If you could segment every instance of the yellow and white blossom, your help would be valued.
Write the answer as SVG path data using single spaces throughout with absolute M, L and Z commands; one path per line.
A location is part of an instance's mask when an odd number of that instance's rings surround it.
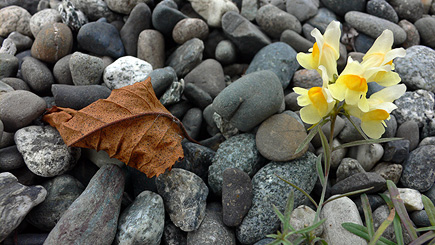
M 361 119 L 361 127 L 365 134 L 371 138 L 377 139 L 381 137 L 385 131 L 386 124 L 384 120 L 389 120 L 391 111 L 392 111 L 398 107 L 392 102 L 399 98 L 406 92 L 406 87 L 403 83 L 399 85 L 396 85 L 385 88 L 373 94 L 367 101 L 370 109 L 366 112 L 361 111 L 359 107 L 355 106 L 347 105 L 344 106 L 346 111 L 351 115 Z
M 337 64 L 336 62 L 339 57 L 339 41 L 341 36 L 340 23 L 337 21 L 332 21 L 327 27 L 323 36 L 318 29 L 313 29 L 311 34 L 316 40 L 312 48 L 308 50 L 310 53 L 307 54 L 303 53 L 298 53 L 296 58 L 301 66 L 307 69 L 316 69 L 321 75 L 323 70 L 320 70 L 319 66 L 325 66 L 327 75 L 329 81 L 332 80 L 334 74 L 337 74 Z

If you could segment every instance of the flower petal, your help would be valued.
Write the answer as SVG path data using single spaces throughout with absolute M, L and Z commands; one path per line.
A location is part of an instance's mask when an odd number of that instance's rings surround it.
M 377 92 L 372 94 L 370 97 L 370 99 L 374 99 L 379 100 L 385 102 L 392 102 L 397 99 L 401 97 L 406 91 L 406 85 L 402 84 L 398 84 L 400 85 L 396 85 L 388 87 L 387 87 Z
M 298 53 L 296 57 L 297 60 L 301 66 L 307 69 L 316 69 L 317 67 L 317 61 L 315 61 L 313 60 L 313 56 L 310 52 L 309 54 L 303 53 Z
M 385 131 L 385 129 L 383 125 L 382 126 L 382 121 L 362 121 L 361 124 L 361 128 L 368 137 L 375 139 L 379 139 Z
M 307 105 L 309 106 L 303 107 L 300 111 L 300 115 L 303 122 L 310 124 L 314 124 L 320 121 L 322 118 L 319 114 L 317 109 L 312 105 Z

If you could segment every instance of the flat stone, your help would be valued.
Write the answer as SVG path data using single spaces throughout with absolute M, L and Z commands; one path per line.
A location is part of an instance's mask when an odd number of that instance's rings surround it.
M 84 85 L 80 86 L 61 84 L 53 84 L 52 91 L 56 105 L 60 107 L 73 108 L 71 109 L 79 110 L 83 108 L 100 99 L 105 99 L 109 97 L 112 91 L 105 86 L 97 85 Z
M 280 40 L 280 41 L 286 43 L 292 47 L 295 51 L 300 52 L 306 52 L 312 47 L 314 43 L 308 40 L 296 32 L 291 30 L 285 30 L 281 33 Z M 315 70 L 312 71 L 316 72 Z
M 178 77 L 183 77 L 191 71 L 198 65 L 201 63 L 204 49 L 204 45 L 203 41 L 197 38 L 193 38 L 180 46 L 169 56 L 166 62 L 167 65 L 173 67 L 176 72 Z
M 331 21 L 336 20 L 337 20 L 337 16 L 336 15 L 333 11 L 328 8 L 322 7 L 323 8 L 319 8 L 317 14 L 315 15 L 311 18 L 307 20 L 302 29 L 309 27 L 309 29 L 303 30 L 303 31 L 305 38 L 306 38 L 314 43 L 315 41 L 314 37 L 312 37 L 311 33 L 312 29 L 316 28 L 320 30 L 320 32 L 324 33 L 327 27 L 330 23 Z
M 324 4 L 327 8 L 331 10 L 335 13 L 341 16 L 344 16 L 347 12 L 352 11 L 359 11 L 361 12 L 365 10 L 366 5 L 366 1 L 354 0 L 348 1 L 350 0 L 321 0 L 322 4 Z
M 165 42 L 164 37 L 158 30 L 149 29 L 141 32 L 139 35 L 137 45 L 138 43 L 137 52 L 137 57 L 150 63 L 154 69 L 163 68 L 165 63 Z
M 371 172 L 361 172 L 350 176 L 345 179 L 338 182 L 331 188 L 331 195 L 340 194 L 344 194 L 350 192 L 372 187 L 374 188 L 365 192 L 368 193 L 376 193 L 386 189 L 386 180 L 377 173 Z
M 15 176 L 8 172 L 4 172 L 0 174 L 0 183 L 2 187 L 0 190 L 0 211 L 2 215 L 0 222 L 2 228 L 0 231 L 0 242 L 2 241 L 17 228 L 32 208 L 45 200 L 47 192 L 41 185 L 33 186 L 25 186 L 19 183 Z
M 50 70 L 46 64 L 32 57 L 25 57 L 22 63 L 21 68 L 21 72 L 23 79 L 30 87 L 33 91 L 39 94 L 46 94 L 50 92 L 51 86 L 54 82 L 54 78 Z
M 224 72 L 221 64 L 213 59 L 206 59 L 197 66 L 184 77 L 184 81 L 188 84 L 191 83 L 197 86 L 202 89 L 208 93 L 214 98 L 225 88 L 225 83 Z
M 256 17 L 256 21 L 260 28 L 270 36 L 274 38 L 279 38 L 284 30 L 292 30 L 300 34 L 302 29 L 300 21 L 294 16 L 288 13 L 271 4 L 267 4 L 258 9 Z
M 14 90 L 25 90 L 30 91 L 30 87 L 28 86 L 26 82 L 25 83 L 22 79 L 11 77 L 6 78 L 0 79 L 0 82 L 4 83 L 10 86 Z
M 151 65 L 147 62 L 137 58 L 130 56 L 125 56 L 118 59 L 104 69 L 103 80 L 109 89 L 118 89 L 125 86 L 131 85 L 137 82 L 141 82 L 145 80 L 153 69 Z
M 421 192 L 425 192 L 431 188 L 435 180 L 435 160 L 431 157 L 435 150 L 435 145 L 425 145 L 417 148 L 410 153 L 408 158 L 403 164 L 403 170 L 402 175 L 400 179 L 400 183 L 405 187 L 417 190 Z
M 0 53 L 0 78 L 12 77 L 16 76 L 18 70 L 19 62 L 17 58 L 13 55 L 8 53 Z
M 138 39 L 141 32 L 146 29 L 150 29 L 151 25 L 151 11 L 147 4 L 139 2 L 136 6 L 130 4 L 133 8 L 127 20 L 120 31 L 120 35 L 124 46 L 126 55 L 134 56 L 138 56 Z M 112 1 L 114 2 L 118 2 L 120 3 L 125 1 Z
M 201 110 L 205 109 L 208 105 L 212 104 L 213 100 L 210 94 L 205 91 L 201 88 L 192 83 L 185 84 L 185 88 L 183 94 L 189 102 L 190 102 L 195 106 L 201 109 Z
M 14 42 L 16 49 L 17 47 L 17 52 L 20 52 L 31 48 L 33 41 L 30 37 L 24 35 L 18 32 L 13 32 L 9 34 L 8 39 Z
M 411 151 L 415 149 L 418 145 L 420 141 L 419 132 L 420 134 L 418 123 L 412 120 L 411 120 L 403 122 L 397 129 L 396 137 L 401 138 L 402 138 L 409 141 L 409 151 Z
M 101 83 L 103 71 L 104 71 L 104 65 L 102 59 L 98 57 L 86 54 L 79 52 L 74 52 L 71 57 L 69 63 L 70 70 L 72 78 L 74 85 L 96 85 Z
M 413 120 L 413 121 L 417 122 L 419 127 L 423 126 L 427 120 L 432 120 L 434 117 L 434 110 L 433 110 L 435 102 L 433 93 L 422 89 L 417 90 L 405 92 L 400 98 L 394 101 L 394 103 L 398 108 L 393 111 L 392 113 L 395 117 L 399 125 L 407 121 Z
M 287 13 L 294 15 L 300 22 L 306 21 L 308 19 L 312 17 L 317 13 L 319 5 L 319 1 L 317 0 L 307 0 L 309 1 L 301 0 L 287 0 L 286 3 L 286 9 Z
M 73 36 L 71 31 L 67 25 L 63 23 L 52 23 L 44 26 L 38 33 L 34 42 L 32 46 L 31 51 L 32 56 L 40 60 L 45 62 L 54 63 L 71 52 L 73 44 Z

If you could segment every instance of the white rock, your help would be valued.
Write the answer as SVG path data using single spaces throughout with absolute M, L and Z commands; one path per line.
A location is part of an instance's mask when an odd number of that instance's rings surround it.
M 384 153 L 384 151 L 383 147 L 379 144 L 373 143 L 375 144 L 367 144 L 354 147 L 351 148 L 349 152 L 349 156 L 352 158 L 357 159 L 358 161 L 364 169 L 364 170 L 368 171 L 373 168 L 373 167 L 382 157 Z
M 118 59 L 114 62 L 105 68 L 103 76 L 104 83 L 111 89 L 116 89 L 136 83 L 145 80 L 151 71 L 153 70 L 152 65 L 147 62 L 132 56 L 125 56 Z
M 194 10 L 205 19 L 207 20 L 207 24 L 212 27 L 221 27 L 221 19 L 224 14 L 229 11 L 234 11 L 239 12 L 237 6 L 230 0 L 189 0 Z
M 320 215 L 321 219 L 326 218 L 326 220 L 323 225 L 324 229 L 322 236 L 328 244 L 341 245 L 348 245 L 367 244 L 366 240 L 350 232 L 343 228 L 341 224 L 345 222 L 349 222 L 361 225 L 363 224 L 356 205 L 351 199 L 347 197 L 343 197 L 327 203 L 323 208 Z M 336 196 L 332 196 L 332 198 Z
M 316 211 L 315 211 L 309 207 L 304 205 L 301 205 L 292 211 L 290 219 L 290 225 L 297 230 L 299 230 L 307 227 L 312 225 L 315 217 Z M 316 236 L 320 236 L 323 232 L 323 226 L 321 225 L 314 230 L 314 235 Z M 299 236 L 291 236 L 290 240 L 293 241 Z
M 39 32 L 43 27 L 44 26 L 51 23 L 58 23 L 62 22 L 60 13 L 55 9 L 44 9 L 36 13 L 31 17 L 29 26 L 32 33 L 35 38 Z
M 420 192 L 414 189 L 406 188 L 398 188 L 400 197 L 400 199 L 402 199 L 407 210 L 408 211 L 418 211 L 423 210 L 424 206 L 422 201 L 421 194 Z M 390 196 L 388 190 L 384 193 L 388 196 Z
M 335 150 L 331 155 L 331 168 L 335 169 L 338 168 L 338 167 L 343 159 L 346 155 L 347 151 L 347 148 L 340 148 L 342 149 Z M 335 137 L 333 140 L 333 147 L 337 147 L 341 145 L 341 144 Z M 322 147 L 321 147 L 316 151 L 317 155 L 324 152 L 324 151 Z M 322 159 L 323 161 L 323 158 Z

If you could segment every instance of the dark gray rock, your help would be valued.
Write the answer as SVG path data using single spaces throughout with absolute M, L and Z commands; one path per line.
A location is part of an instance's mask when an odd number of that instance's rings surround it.
M 362 173 L 366 172 L 359 162 L 355 159 L 351 158 L 344 158 L 340 163 L 340 164 L 337 169 L 336 174 L 336 181 L 339 182 L 342 180 L 346 179 L 346 178 L 358 173 Z
M 431 224 L 428 216 L 426 210 L 421 210 L 419 211 L 415 211 L 410 214 L 410 217 L 411 219 L 417 227 L 427 227 L 431 226 Z
M 25 163 L 23 158 L 21 154 L 18 150 L 16 146 L 12 146 L 6 147 L 0 149 L 0 171 L 7 171 L 20 168 L 25 166 Z
M 397 185 L 401 177 L 403 168 L 402 166 L 403 165 L 386 162 L 380 162 L 373 168 L 372 172 L 376 172 L 377 173 L 386 180 L 390 180 L 396 184 Z
M 404 140 L 390 141 L 388 142 L 383 145 L 384 150 L 384 154 L 382 158 L 383 162 L 384 161 L 395 163 L 401 163 L 405 160 L 406 160 L 409 154 L 410 150 L 410 141 L 406 139 L 402 139 Z
M 278 77 L 281 82 L 283 90 L 288 86 L 292 77 L 295 72 L 299 67 L 299 64 L 296 60 L 296 51 L 291 47 L 287 44 L 282 42 L 275 42 L 261 49 L 255 56 L 251 62 L 245 74 L 249 74 L 257 71 L 266 70 L 270 70 L 274 72 Z
M 18 91 L 13 91 L 0 95 L 0 119 L 4 125 L 4 130 L 8 132 L 13 132 L 23 127 L 28 125 L 35 119 L 41 115 L 44 111 L 46 107 L 46 103 L 42 98 L 31 92 L 23 90 L 16 90 Z
M 189 136 L 194 139 L 198 138 L 199 135 L 200 137 L 200 131 L 202 123 L 202 113 L 201 109 L 197 108 L 192 108 L 187 111 L 183 117 L 182 122 Z
M 204 45 L 203 41 L 197 38 L 193 38 L 177 48 L 168 58 L 166 62 L 167 65 L 173 67 L 178 77 L 183 77 L 187 74 L 194 68 L 201 63 L 203 55 Z
M 266 238 L 262 239 L 252 245 L 266 245 L 272 243 L 274 240 L 275 242 L 275 239 L 269 238 Z
M 165 212 L 162 198 L 156 193 L 149 191 L 144 191 L 136 197 L 132 204 L 125 209 L 120 215 L 117 233 L 115 239 L 114 244 L 140 244 L 159 245 L 163 232 L 164 228 Z
M 392 113 L 395 117 L 399 125 L 407 121 L 412 120 L 418 123 L 419 127 L 423 126 L 427 120 L 432 120 L 434 117 L 434 110 L 433 110 L 435 102 L 433 93 L 422 89 L 418 89 L 420 90 L 404 92 L 406 93 L 398 99 L 393 102 L 398 108 L 393 111 Z
M 268 70 L 263 71 L 253 72 L 242 77 L 225 88 L 213 101 L 213 107 L 216 112 L 236 128 L 242 131 L 249 131 L 271 115 L 275 114 L 280 108 L 283 102 L 284 98 L 281 81 L 272 71 Z
M 402 175 L 400 179 L 400 183 L 405 187 L 417 190 L 421 192 L 425 192 L 431 188 L 435 180 L 435 161 L 432 156 L 435 154 L 435 145 L 425 145 L 417 148 L 410 153 L 408 158 L 403 164 L 403 170 Z
M 186 90 L 189 83 L 193 84 L 197 86 L 208 93 L 214 99 L 225 87 L 225 83 L 224 72 L 221 64 L 213 59 L 208 59 L 203 61 L 184 77 L 184 81 L 186 82 Z
M 178 10 L 177 4 L 172 0 L 166 0 L 168 1 L 163 1 L 158 4 L 154 9 L 152 13 L 152 23 L 153 27 L 167 37 L 171 37 L 172 32 L 175 25 L 181 20 L 187 18 L 187 16 Z
M 418 145 L 420 141 L 419 134 L 420 136 L 418 123 L 412 120 L 411 120 L 403 122 L 397 129 L 396 137 L 401 138 L 402 138 L 409 141 L 409 151 L 411 151 L 415 149 Z
M 341 16 L 344 16 L 347 12 L 352 11 L 358 11 L 362 12 L 365 10 L 366 4 L 366 0 L 337 0 L 321 0 L 322 3 L 329 9 Z
M 138 44 L 137 49 L 137 57 L 143 60 L 145 60 L 151 64 L 153 68 L 163 68 L 164 66 L 166 56 L 165 55 L 165 40 L 163 34 L 156 30 L 152 29 L 148 29 L 142 31 L 139 35 L 137 43 Z
M 54 82 L 54 78 L 49 68 L 42 62 L 32 57 L 26 57 L 23 62 L 21 66 L 21 73 L 24 81 L 30 86 L 32 90 L 39 94 L 46 94 L 50 92 L 51 86 Z
M 69 65 L 69 61 L 72 55 L 72 54 L 65 56 L 56 62 L 53 68 L 53 75 L 57 83 L 62 84 L 74 85 L 73 84 L 73 82 Z
M 390 21 L 394 23 L 398 23 L 399 19 L 398 15 L 394 9 L 387 1 L 383 0 L 371 0 L 367 2 L 367 4 L 366 8 L 367 13 Z
M 367 195 L 369 202 L 370 206 L 373 212 L 375 210 L 382 205 L 385 205 L 385 201 L 384 200 L 380 195 L 376 194 L 369 194 Z M 362 202 L 360 197 L 358 196 L 359 197 L 353 200 L 357 207 L 361 217 L 364 217 L 364 212 Z
M 242 54 L 250 58 L 254 56 L 260 49 L 267 45 L 271 43 L 271 40 L 255 25 L 238 13 L 233 11 L 230 11 L 225 13 L 222 17 L 222 28 L 226 36 L 238 47 Z
M 314 43 L 306 39 L 300 35 L 296 32 L 291 30 L 286 30 L 281 34 L 280 41 L 285 43 L 289 45 L 297 52 L 306 52 L 312 47 Z
M 259 8 L 255 19 L 257 23 L 263 31 L 273 38 L 279 38 L 284 30 L 292 30 L 298 33 L 301 33 L 302 28 L 299 20 L 293 15 L 286 12 L 271 4 L 267 4 Z
M 57 106 L 75 109 L 75 110 L 79 110 L 83 108 L 100 99 L 104 99 L 108 98 L 112 91 L 105 86 L 97 85 L 85 85 L 79 86 L 60 84 L 54 84 L 52 87 L 52 92 Z
M 62 174 L 71 169 L 76 164 L 81 152 L 80 148 L 69 147 L 65 144 L 57 130 L 50 126 L 29 126 L 19 129 L 15 134 L 14 139 L 18 149 L 23 156 L 26 166 L 34 173 L 40 176 L 47 177 L 51 177 Z
M 424 12 L 424 8 L 422 2 L 418 0 L 390 0 L 389 2 L 392 7 L 394 8 L 398 15 L 400 19 L 406 19 L 412 22 L 414 22 L 421 18 Z
M 178 81 L 177 75 L 175 71 L 172 67 L 164 67 L 166 68 L 155 69 L 148 75 L 151 79 L 152 86 L 158 98 L 163 95 L 166 90 L 174 81 Z
M 10 86 L 15 90 L 25 90 L 30 91 L 30 88 L 26 82 L 25 83 L 22 79 L 11 77 L 6 78 L 0 79 L 0 82 L 2 82 Z
M 129 16 L 127 20 L 120 31 L 121 39 L 124 45 L 126 55 L 137 56 L 138 40 L 139 35 L 142 31 L 151 27 L 151 11 L 147 4 L 140 2 L 132 9 Z
M 354 42 L 355 47 L 355 51 L 363 53 L 365 53 L 370 49 L 373 44 L 375 40 L 375 39 L 366 35 L 362 33 L 359 33 Z
M 193 83 L 187 83 L 185 87 L 183 94 L 189 102 L 190 102 L 195 106 L 199 107 L 201 110 L 205 109 L 208 105 L 212 104 L 213 100 L 211 95 L 201 88 Z
M 9 34 L 8 39 L 10 39 L 14 43 L 18 53 L 19 52 L 29 49 L 30 49 L 33 43 L 33 40 L 29 37 L 18 32 L 13 32 Z
M 433 202 L 435 203 L 435 185 L 433 185 L 430 189 L 423 193 L 425 195 Z
M 171 245 L 187 245 L 187 234 L 177 227 L 171 222 L 167 222 L 165 226 L 163 235 L 163 239 L 164 244 Z
M 304 28 L 311 27 L 310 29 L 303 30 L 305 38 L 306 38 L 311 41 L 315 42 L 315 38 L 311 36 L 311 32 L 313 28 L 319 29 L 323 34 L 331 21 L 336 20 L 337 20 L 337 18 L 333 11 L 327 8 L 321 7 L 323 8 L 319 8 L 317 14 L 308 20 L 307 20 L 305 24 L 310 24 Z
M 193 108 L 193 105 L 189 102 L 185 100 L 183 100 L 175 104 L 173 104 L 167 107 L 169 111 L 170 111 L 172 115 L 178 118 L 182 118 L 189 109 Z
M 215 56 L 217 61 L 224 65 L 231 64 L 235 62 L 237 57 L 237 51 L 236 47 L 231 41 L 227 40 L 221 40 L 217 45 L 215 51 Z
M 233 227 L 240 225 L 240 224 L 250 208 L 252 203 L 252 185 L 251 180 L 248 174 L 236 168 L 228 168 L 223 171 L 222 176 L 223 176 L 222 191 L 223 223 L 228 226 Z
M 51 231 L 63 214 L 69 207 L 80 195 L 84 191 L 84 186 L 75 178 L 69 175 L 65 174 L 56 177 L 43 183 L 42 185 L 47 191 L 46 199 L 42 203 L 31 210 L 27 217 L 27 221 L 34 226 L 45 231 Z
M 265 161 L 256 148 L 255 137 L 253 134 L 246 134 L 248 133 L 234 136 L 222 143 L 220 145 L 213 159 L 213 163 L 209 168 L 208 183 L 213 192 L 221 195 L 222 189 L 223 176 L 222 175 L 224 170 L 228 168 L 237 168 L 247 173 L 251 177 L 260 169 Z
M 22 244 L 43 244 L 46 239 L 46 238 L 48 235 L 48 233 L 32 233 L 28 234 L 19 234 L 15 237 L 11 237 L 11 236 L 5 239 L 3 244 L 6 245 Z
M 420 43 L 420 36 L 419 32 L 415 26 L 412 23 L 405 19 L 403 19 L 398 23 L 401 28 L 404 29 L 407 35 L 407 37 L 404 43 L 402 44 L 403 48 L 407 49 L 408 48 L 415 45 L 419 45 Z
M 74 31 L 78 31 L 81 27 L 87 23 L 88 23 L 88 20 L 86 16 L 81 10 L 77 9 L 73 3 L 69 0 L 63 0 L 61 4 L 59 4 L 58 9 L 59 12 L 62 19 L 62 22 L 66 24 Z
M 357 173 L 348 177 L 347 178 L 336 183 L 331 189 L 331 195 L 340 194 L 344 194 L 350 192 L 359 190 L 371 187 L 375 187 L 365 193 L 377 193 L 386 189 L 386 180 L 376 173 L 370 172 L 363 172 L 361 173 Z
M 317 0 L 307 0 L 309 1 L 301 0 L 287 0 L 286 3 L 286 9 L 287 13 L 294 15 L 300 22 L 302 22 L 312 17 L 317 13 L 319 5 L 319 1 Z
M 103 165 L 93 177 L 84 191 L 70 206 L 50 233 L 44 244 L 63 244 L 75 242 L 80 243 L 111 244 L 115 237 L 116 233 L 118 218 L 120 212 L 122 196 L 123 196 L 125 178 L 121 169 L 115 165 Z
M 107 55 L 113 58 L 118 58 L 125 55 L 124 47 L 119 33 L 115 26 L 108 23 L 102 22 L 93 22 L 85 24 L 81 27 L 77 35 L 77 41 L 79 46 L 84 50 L 103 56 Z
M 0 53 L 0 79 L 2 78 L 15 76 L 17 74 L 18 68 L 18 59 L 13 55 L 6 53 Z
M 208 195 L 208 188 L 201 178 L 193 173 L 183 169 L 173 168 L 172 170 L 160 175 L 156 179 L 156 183 L 158 192 L 163 198 L 166 210 L 172 222 L 183 231 L 192 231 L 198 229 L 205 216 L 206 203 L 206 199 Z
M 363 137 L 358 131 L 352 124 L 349 120 L 345 119 L 345 123 L 344 127 L 339 134 L 338 137 L 340 139 L 342 143 L 346 143 L 351 142 L 356 140 L 360 140 L 364 139 Z M 360 125 L 361 121 L 360 119 L 355 117 L 351 116 L 352 121 L 357 125 Z
M 435 37 L 434 39 L 435 33 L 435 18 L 433 17 L 426 17 L 419 19 L 415 22 L 415 26 L 417 29 L 420 35 L 423 44 L 424 44 L 429 47 L 434 48 L 435 48 Z
M 395 137 L 397 130 L 397 121 L 394 115 L 390 114 L 390 118 L 389 120 L 385 120 L 386 124 L 385 133 L 381 136 L 384 138 L 388 138 Z
M 297 207 L 305 202 L 306 197 L 301 192 L 297 191 L 292 187 L 275 176 L 276 172 L 283 178 L 298 186 L 309 193 L 313 190 L 317 178 L 315 165 L 316 157 L 313 153 L 308 152 L 303 156 L 290 162 L 271 162 L 258 171 L 252 179 L 253 191 L 253 197 L 252 206 L 247 215 L 237 229 L 236 234 L 239 241 L 244 244 L 251 244 L 263 238 L 267 235 L 275 232 L 280 226 L 280 222 L 273 210 L 272 204 L 276 206 L 280 212 L 284 212 L 285 205 L 288 197 L 288 193 L 292 190 L 294 191 L 294 206 Z
M 382 223 L 386 220 L 390 213 L 390 208 L 386 205 L 384 204 L 375 209 L 373 209 L 373 221 L 375 230 L 377 230 Z M 394 228 L 393 226 L 388 226 L 385 230 L 383 234 L 383 236 L 391 241 L 396 241 L 396 237 L 395 233 Z M 404 243 L 407 244 L 411 243 L 412 239 L 411 237 L 405 228 L 402 223 L 402 227 Z
M 207 184 L 208 172 L 209 167 L 211 164 L 216 152 L 206 146 L 187 141 L 183 141 L 182 143 L 184 154 L 184 161 L 175 164 L 174 167 L 182 168 L 191 172 L 199 176 Z
M 2 241 L 17 228 L 31 209 L 35 206 L 44 201 L 47 194 L 47 191 L 41 186 L 31 186 L 31 187 L 20 184 L 15 176 L 8 172 L 0 173 L 0 183 L 2 187 L 0 190 L 0 212 L 2 216 L 0 223 L 1 228 L 0 233 L 0 242 Z

